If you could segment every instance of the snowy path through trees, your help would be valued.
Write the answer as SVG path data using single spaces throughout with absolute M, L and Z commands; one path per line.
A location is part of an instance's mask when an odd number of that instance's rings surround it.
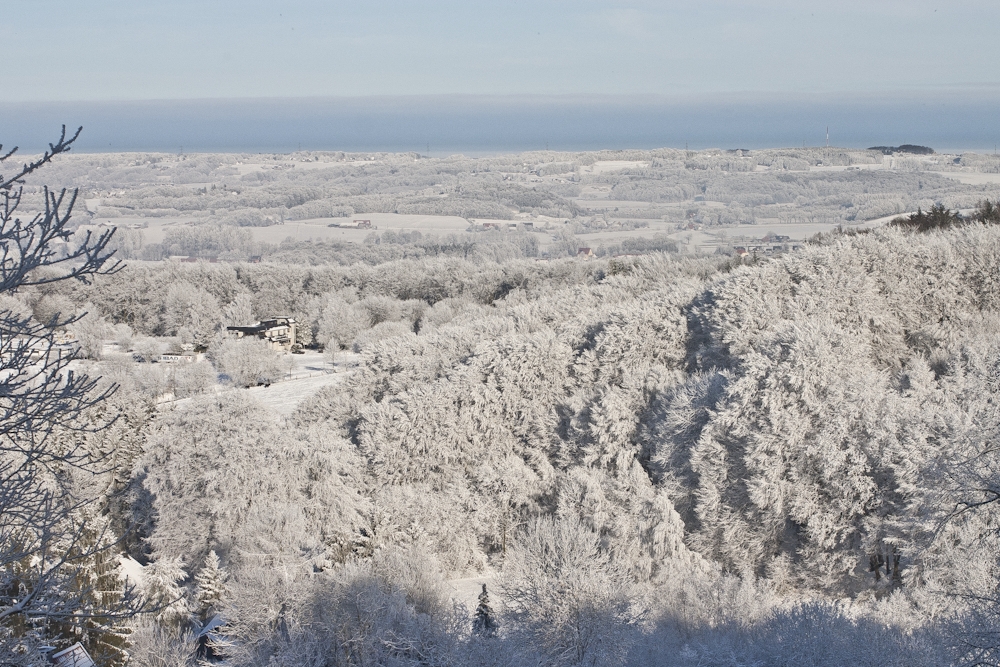
M 301 402 L 317 393 L 321 388 L 339 383 L 347 379 L 353 372 L 346 372 L 317 374 L 310 377 L 301 377 L 276 383 L 268 387 L 260 386 L 242 390 L 248 392 L 271 409 L 283 416 L 290 416 L 297 408 Z
M 475 609 L 478 602 L 478 597 L 481 593 L 483 584 L 486 584 L 491 597 L 495 597 L 497 592 L 496 587 L 497 575 L 492 572 L 487 572 L 475 577 L 448 580 L 446 584 L 449 596 L 454 600 L 462 604 L 471 611 Z
M 257 399 L 282 416 L 290 416 L 304 400 L 314 395 L 324 387 L 342 382 L 352 375 L 357 366 L 359 355 L 346 351 L 339 352 L 336 362 L 336 372 L 329 372 L 329 364 L 325 361 L 322 353 L 311 351 L 301 355 L 286 355 L 282 360 L 282 366 L 286 368 L 286 360 L 294 365 L 290 371 L 290 379 L 283 379 L 268 387 L 260 386 L 251 388 L 247 390 Z
M 343 382 L 353 375 L 358 366 L 360 355 L 346 351 L 339 352 L 336 362 L 336 372 L 329 372 L 329 366 L 324 360 L 322 353 L 310 351 L 302 355 L 286 355 L 282 360 L 283 366 L 287 358 L 295 366 L 289 371 L 290 379 L 282 379 L 268 386 L 257 386 L 245 389 L 240 388 L 230 389 L 223 385 L 216 385 L 215 392 L 238 391 L 246 391 L 259 401 L 278 414 L 285 417 L 291 416 L 303 401 L 313 396 L 323 388 Z M 169 401 L 169 405 L 183 407 L 191 402 L 193 398 L 186 398 L 175 401 Z

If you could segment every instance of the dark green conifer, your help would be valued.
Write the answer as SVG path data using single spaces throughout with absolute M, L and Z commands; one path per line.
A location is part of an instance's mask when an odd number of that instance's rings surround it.
M 478 597 L 479 602 L 475 611 L 473 623 L 473 633 L 481 637 L 488 638 L 496 636 L 498 625 L 494 612 L 490 604 L 486 584 L 482 584 L 482 591 Z

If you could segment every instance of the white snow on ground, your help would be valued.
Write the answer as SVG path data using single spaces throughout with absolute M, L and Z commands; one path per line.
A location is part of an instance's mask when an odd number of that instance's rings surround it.
M 304 400 L 312 396 L 324 387 L 342 382 L 349 376 L 350 372 L 328 373 L 321 373 L 310 376 L 300 377 L 275 383 L 268 387 L 260 386 L 241 390 L 248 392 L 271 409 L 284 416 L 290 416 Z
M 470 611 L 474 610 L 478 603 L 478 597 L 481 593 L 483 584 L 487 584 L 487 590 L 491 597 L 491 606 L 495 607 L 498 594 L 496 587 L 497 575 L 493 573 L 485 573 L 476 577 L 448 580 L 446 583 L 451 599 L 465 605 Z
M 598 161 L 589 166 L 585 166 L 580 168 L 581 173 L 593 173 L 598 174 L 632 168 L 642 168 L 649 167 L 651 163 L 644 161 L 608 160 L 606 161 Z
M 214 388 L 216 393 L 228 391 L 248 391 L 262 403 L 283 416 L 291 416 L 302 402 L 317 393 L 321 388 L 343 382 L 355 372 L 361 356 L 352 352 L 342 351 L 337 354 L 335 366 L 332 370 L 320 352 L 307 351 L 300 355 L 286 354 L 282 360 L 283 366 L 286 370 L 286 376 L 267 387 L 261 386 L 245 389 L 219 385 Z M 182 409 L 192 399 L 186 398 L 181 400 L 164 402 L 164 406 L 174 406 Z
M 247 227 L 255 241 L 278 243 L 289 237 L 296 240 L 321 239 L 360 243 L 372 232 L 397 231 L 419 231 L 423 233 L 444 234 L 465 231 L 469 226 L 469 220 L 456 216 L 416 215 L 387 213 L 366 213 L 355 215 L 349 218 L 329 218 L 286 221 L 282 224 L 265 227 Z M 363 229 L 330 227 L 331 224 L 347 223 L 360 219 L 369 220 L 372 225 L 371 229 Z
M 996 183 L 1000 183 L 1000 173 L 980 173 L 958 172 L 931 172 L 938 175 L 955 180 L 965 184 L 976 185 L 980 185 Z

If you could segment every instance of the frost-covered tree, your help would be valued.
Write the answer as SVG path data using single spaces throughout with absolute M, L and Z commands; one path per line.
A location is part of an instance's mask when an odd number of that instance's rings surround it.
M 113 334 L 113 328 L 106 320 L 95 313 L 92 304 L 88 304 L 72 326 L 77 340 L 79 355 L 87 359 L 101 359 L 103 355 L 104 341 Z
M 233 339 L 227 338 L 215 343 L 208 353 L 219 372 L 227 376 L 232 384 L 237 387 L 246 387 L 272 383 L 282 376 L 280 353 L 273 349 L 266 341 L 255 339 Z
M 642 603 L 631 589 L 625 572 L 601 546 L 599 536 L 587 528 L 573 521 L 542 518 L 533 522 L 508 555 L 500 581 L 509 631 L 522 635 L 522 649 L 529 657 L 533 651 L 547 664 L 588 665 L 616 664 L 623 660 L 629 636 L 628 628 L 640 619 Z
M 197 642 L 191 632 L 170 630 L 149 622 L 141 622 L 130 637 L 129 656 L 129 664 L 141 667 L 189 667 L 196 660 Z
M 120 584 L 112 566 L 115 539 L 99 509 L 100 496 L 75 494 L 71 473 L 97 472 L 101 465 L 84 446 L 84 434 L 102 426 L 86 422 L 87 411 L 104 401 L 111 392 L 98 390 L 96 381 L 68 368 L 71 359 L 55 351 L 54 331 L 75 321 L 68 311 L 40 322 L 9 309 L 0 313 L 0 492 L 0 662 L 22 665 L 39 661 L 38 644 L 47 640 L 63 647 L 76 640 L 75 632 L 84 633 L 94 651 L 104 653 L 102 645 L 116 640 L 118 621 L 136 612 L 135 596 Z M 59 253 L 55 246 L 71 240 L 70 219 L 77 194 L 41 188 L 35 211 L 22 211 L 26 181 L 58 155 L 67 152 L 80 132 L 67 138 L 65 131 L 42 156 L 0 178 L 0 292 L 9 296 L 23 289 L 72 280 L 84 281 L 116 271 L 109 247 L 111 232 L 94 237 L 88 233 Z M 0 164 L 8 164 L 16 148 L 0 157 Z
M 186 562 L 204 561 L 213 550 L 226 562 L 231 575 L 269 563 L 318 570 L 344 560 L 350 552 L 367 504 L 357 491 L 360 463 L 348 444 L 335 435 L 321 432 L 304 432 L 286 428 L 279 418 L 245 392 L 229 392 L 215 396 L 194 397 L 189 404 L 162 417 L 154 426 L 141 461 L 144 488 L 153 495 L 155 522 L 150 540 L 155 559 L 180 557 Z M 245 446 L 252 439 L 254 447 Z
M 323 356 L 324 362 L 328 365 L 330 373 L 336 371 L 336 361 L 339 351 L 339 342 L 335 339 L 331 339 L 323 346 Z
M 221 611 L 226 595 L 226 572 L 220 566 L 220 561 L 214 550 L 210 550 L 205 558 L 203 566 L 195 577 L 195 591 L 194 600 L 197 607 L 196 613 L 202 621 L 210 619 L 213 614 Z
M 339 347 L 349 347 L 359 333 L 371 326 L 371 316 L 359 304 L 349 303 L 343 299 L 335 296 L 329 296 L 323 306 L 317 328 L 316 335 L 317 341 L 335 341 Z
M 182 281 L 169 285 L 164 303 L 163 329 L 166 334 L 179 336 L 182 341 L 203 349 L 209 345 L 222 325 L 223 313 L 216 298 L 206 290 Z
M 226 326 L 252 326 L 256 321 L 253 316 L 252 307 L 252 295 L 248 292 L 244 291 L 239 293 L 236 297 L 225 309 L 223 319 Z
M 154 604 L 155 611 L 152 617 L 160 626 L 170 631 L 179 631 L 186 627 L 190 619 L 190 613 L 187 593 L 182 583 L 189 577 L 184 564 L 180 557 L 164 557 L 157 560 L 144 568 L 139 584 L 145 594 Z

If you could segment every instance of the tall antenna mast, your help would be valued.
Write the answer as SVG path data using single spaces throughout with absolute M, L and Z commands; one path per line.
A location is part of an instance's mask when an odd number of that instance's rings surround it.
M 829 126 L 827 126 L 826 131 L 826 146 L 828 147 L 830 146 L 829 137 Z

